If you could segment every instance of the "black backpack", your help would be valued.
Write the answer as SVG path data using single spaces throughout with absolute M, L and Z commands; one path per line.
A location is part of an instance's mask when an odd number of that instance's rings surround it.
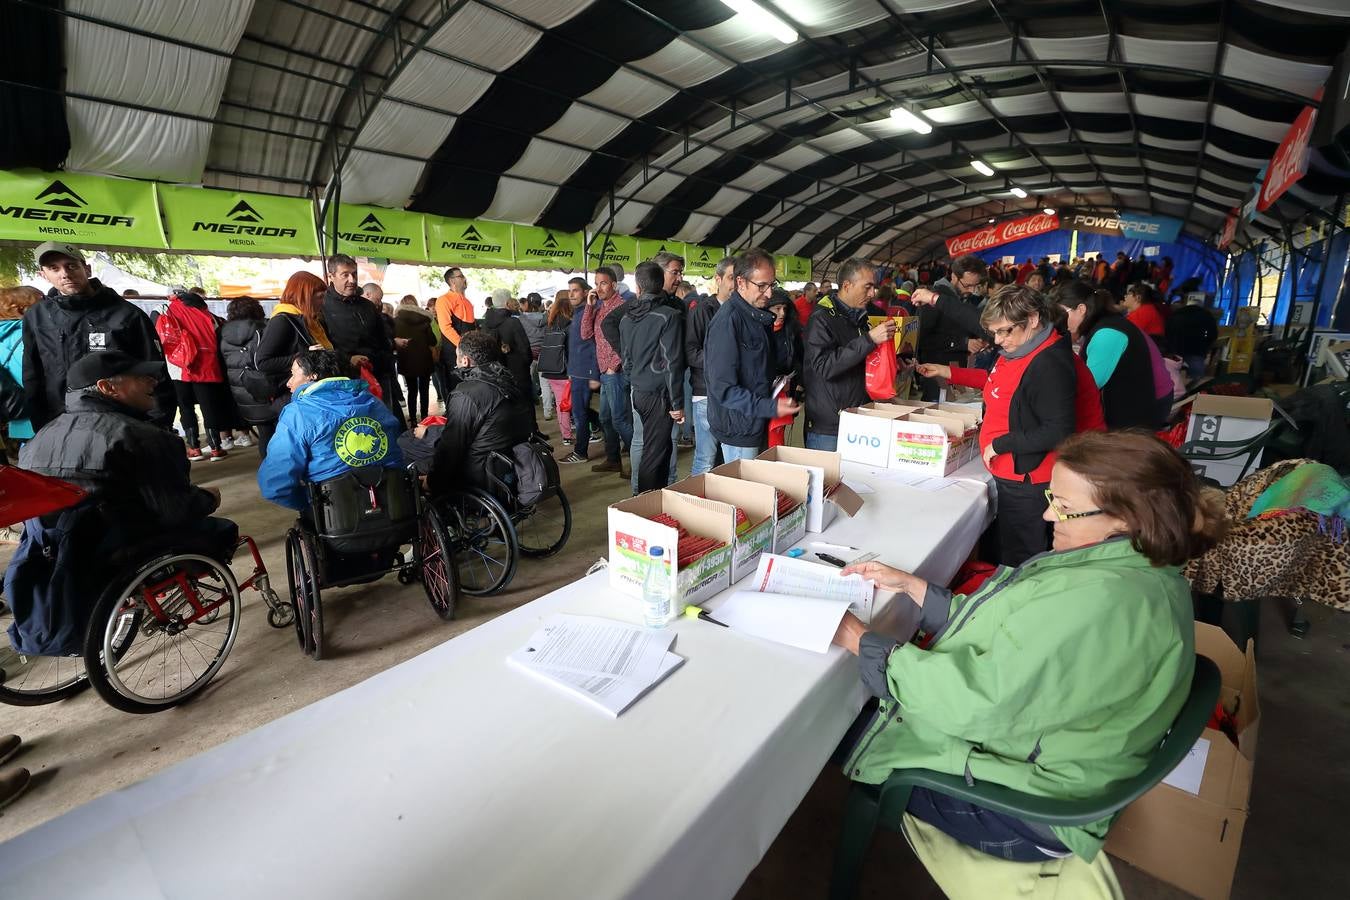
M 563 379 L 567 377 L 567 332 L 562 330 L 549 330 L 544 333 L 539 352 L 538 361 L 538 367 L 540 374 L 546 378 L 555 379 Z
M 560 472 L 549 446 L 540 439 L 533 438 L 514 446 L 511 451 L 514 473 L 516 477 L 516 499 L 519 506 L 532 506 L 554 495 L 560 486 Z

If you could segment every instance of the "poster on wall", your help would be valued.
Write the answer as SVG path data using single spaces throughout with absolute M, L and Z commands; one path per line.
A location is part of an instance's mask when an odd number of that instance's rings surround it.
M 313 203 L 308 199 L 184 186 L 159 185 L 158 189 L 170 248 L 177 250 L 287 256 L 313 257 L 319 254 Z
M 1048 262 L 1057 266 L 1062 260 L 1061 254 L 1057 253 L 1047 254 Z
M 0 171 L 0 239 L 39 243 L 50 240 L 99 246 L 162 249 L 168 246 L 160 218 L 155 184 L 146 182 L 61 172 L 47 173 L 34 170 Z

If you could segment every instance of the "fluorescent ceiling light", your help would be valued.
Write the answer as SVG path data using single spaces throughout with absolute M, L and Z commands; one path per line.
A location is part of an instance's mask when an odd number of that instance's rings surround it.
M 972 167 L 978 172 L 986 176 L 993 176 L 995 173 L 991 167 L 980 159 L 976 159 L 972 161 Z
M 1019 198 L 1025 198 L 1028 196 L 1025 190 L 1015 186 L 1011 188 L 1011 193 L 1015 196 Z
M 926 135 L 932 132 L 932 125 L 904 107 L 895 107 L 890 112 L 890 116 L 900 124 L 917 133 Z
M 1047 215 L 1055 215 L 1056 213 L 1055 208 L 1049 207 L 1044 207 L 1043 212 Z
M 752 0 L 721 0 L 725 5 L 746 18 L 748 22 L 758 29 L 764 31 L 784 44 L 792 44 L 798 40 L 798 33 L 785 22 Z
M 996 222 L 996 218 L 992 217 L 988 219 L 988 224 L 993 224 Z

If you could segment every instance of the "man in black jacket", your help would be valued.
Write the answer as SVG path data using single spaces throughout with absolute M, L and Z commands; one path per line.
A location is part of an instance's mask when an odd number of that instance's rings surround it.
M 634 494 L 668 486 L 672 451 L 672 425 L 684 421 L 683 400 L 685 367 L 682 316 L 664 303 L 664 274 L 660 265 L 653 261 L 639 263 L 635 271 L 638 298 L 626 305 L 620 324 L 620 351 L 624 371 L 628 374 L 634 411 L 640 420 L 646 445 L 636 466 L 637 482 Z
M 732 257 L 726 257 L 717 263 L 715 270 L 715 294 L 701 297 L 690 310 L 686 318 L 685 331 L 685 357 L 692 393 L 692 411 L 695 435 L 695 449 L 690 476 L 706 473 L 716 464 L 719 449 L 717 440 L 710 431 L 708 421 L 708 394 L 704 373 L 704 344 L 709 324 L 722 303 L 729 299 L 735 287 Z
M 356 260 L 344 254 L 337 254 L 327 259 L 328 288 L 323 303 L 324 326 L 336 352 L 349 361 L 354 368 L 367 363 L 381 388 L 383 402 L 394 414 L 402 427 L 406 427 L 396 398 L 395 383 L 395 360 L 391 338 L 385 328 L 380 308 L 368 300 L 359 291 Z
M 182 440 L 170 431 L 150 423 L 149 415 L 156 407 L 156 384 L 165 378 L 162 361 L 138 359 L 116 350 L 87 355 L 70 367 L 64 410 L 21 449 L 22 467 L 70 482 L 86 490 L 101 507 L 103 520 L 110 529 L 98 554 L 91 553 L 91 562 L 107 550 L 161 532 L 196 533 L 227 559 L 237 537 L 237 527 L 228 520 L 211 517 L 221 501 L 218 489 L 193 486 Z
M 1165 332 L 1168 349 L 1182 357 L 1189 379 L 1195 380 L 1204 374 L 1209 354 L 1217 340 L 1218 334 L 1217 320 L 1205 306 L 1204 301 L 1187 301 L 1168 316 L 1165 325 Z
M 512 373 L 523 393 L 532 398 L 533 387 L 530 375 L 532 356 L 529 338 L 519 317 L 518 301 L 505 289 L 498 289 L 493 292 L 494 305 L 486 311 L 481 321 L 481 328 L 497 337 L 503 349 L 505 367 Z
M 979 323 L 978 290 L 988 275 L 987 263 L 972 254 L 954 259 L 948 278 L 938 280 L 931 289 L 919 287 L 911 296 L 911 303 L 920 307 L 918 357 L 922 363 L 946 365 L 964 362 L 972 351 L 970 342 L 975 339 L 986 340 L 986 335 Z M 923 401 L 937 401 L 944 383 L 936 378 L 919 378 Z
M 890 317 L 875 327 L 868 326 L 868 304 L 875 290 L 875 267 L 864 259 L 852 258 L 842 263 L 838 275 L 840 284 L 836 297 L 821 299 L 805 327 L 803 379 L 806 394 L 806 430 L 804 443 L 807 448 L 834 451 L 837 446 L 839 414 L 841 410 L 867 403 L 870 399 L 865 382 L 865 363 L 869 354 L 879 345 L 893 346 L 895 323 Z
M 53 288 L 42 300 L 25 311 L 22 324 L 24 394 L 29 414 L 35 431 L 62 413 L 66 406 L 68 370 L 78 361 L 90 353 L 120 351 L 138 359 L 160 363 L 162 378 L 154 388 L 155 403 L 149 413 L 149 421 L 166 427 L 172 422 L 177 405 L 172 385 L 163 366 L 163 353 L 151 321 L 143 311 L 91 277 L 90 270 L 80 250 L 66 243 L 48 242 L 36 247 L 33 258 Z
M 533 409 L 528 392 L 521 390 L 514 377 L 503 365 L 499 342 L 492 334 L 477 329 L 463 335 L 457 348 L 457 363 L 461 380 L 446 400 L 446 425 L 436 445 L 428 486 L 433 495 L 440 496 L 464 486 L 488 487 L 487 472 L 491 451 L 506 451 L 527 440 L 533 432 Z

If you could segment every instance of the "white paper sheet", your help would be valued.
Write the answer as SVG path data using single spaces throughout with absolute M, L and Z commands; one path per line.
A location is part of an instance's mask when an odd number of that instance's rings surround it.
M 613 717 L 617 716 L 684 662 L 684 658 L 670 652 L 664 652 L 655 679 L 645 682 L 629 678 L 584 673 L 533 665 L 518 658 L 520 651 L 507 658 L 509 663 L 555 686 L 601 710 Z
M 870 485 L 865 482 L 854 479 L 852 480 L 843 480 L 845 484 L 856 493 L 860 495 L 875 493 L 875 489 Z
M 840 576 L 837 568 L 800 559 L 765 553 L 760 558 L 754 578 L 750 585 L 756 592 L 791 595 L 819 599 L 844 600 L 848 603 L 868 604 L 874 593 L 874 583 L 863 579 L 861 575 Z
M 746 591 L 736 591 L 717 609 L 716 618 L 734 630 L 765 639 L 819 653 L 827 651 L 849 604 L 848 599 L 828 599 Z
M 929 493 L 939 491 L 949 486 L 953 483 L 952 479 L 899 470 L 872 470 L 871 475 L 889 481 L 902 484 L 913 489 Z
M 1210 746 L 1209 739 L 1201 737 L 1178 765 L 1162 782 L 1194 795 L 1198 796 Z
M 541 628 L 533 634 L 526 646 L 511 656 L 523 665 L 582 674 L 620 677 L 647 684 L 656 679 L 663 666 L 665 655 L 674 639 L 674 631 L 646 629 L 623 622 L 596 617 L 557 614 L 546 620 Z

